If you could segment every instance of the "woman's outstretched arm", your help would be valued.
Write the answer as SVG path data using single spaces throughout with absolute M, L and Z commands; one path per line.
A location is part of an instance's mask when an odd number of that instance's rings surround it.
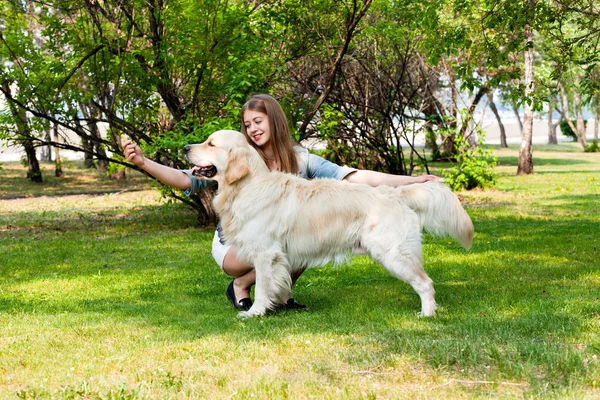
M 129 161 L 136 165 L 157 179 L 162 183 L 177 189 L 186 190 L 191 188 L 191 180 L 189 176 L 176 169 L 157 163 L 144 157 L 139 147 L 129 139 L 123 143 L 123 152 L 128 161 Z
M 358 170 L 351 173 L 343 179 L 352 183 L 366 184 L 372 186 L 386 185 L 394 187 L 418 183 L 423 183 L 429 181 L 439 181 L 440 178 L 434 175 L 409 176 L 401 175 L 396 175 L 390 174 L 367 170 Z

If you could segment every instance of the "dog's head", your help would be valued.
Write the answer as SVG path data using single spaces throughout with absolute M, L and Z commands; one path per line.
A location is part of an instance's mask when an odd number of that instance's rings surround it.
M 202 179 L 213 179 L 221 183 L 231 184 L 243 178 L 250 172 L 248 162 L 248 156 L 251 149 L 242 133 L 231 130 L 221 130 L 210 135 L 206 141 L 200 144 L 196 144 L 186 145 L 184 148 L 187 160 L 194 164 L 193 174 Z

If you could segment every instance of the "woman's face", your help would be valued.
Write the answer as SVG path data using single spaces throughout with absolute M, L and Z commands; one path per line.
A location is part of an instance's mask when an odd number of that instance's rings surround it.
M 250 110 L 246 110 L 243 116 L 243 122 L 248 136 L 257 146 L 262 147 L 268 144 L 271 139 L 271 135 L 268 116 L 262 112 Z

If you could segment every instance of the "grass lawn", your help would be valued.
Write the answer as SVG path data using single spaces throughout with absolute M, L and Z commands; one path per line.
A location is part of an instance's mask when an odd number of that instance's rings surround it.
M 425 236 L 424 266 L 435 283 L 438 315 L 432 318 L 419 318 L 420 303 L 417 295 L 406 283 L 399 282 L 366 257 L 354 257 L 349 265 L 308 270 L 295 287 L 295 298 L 311 308 L 306 312 L 282 312 L 246 321 L 239 320 L 223 294 L 229 281 L 209 254 L 213 230 L 198 226 L 193 212 L 181 205 L 164 202 L 141 174 L 122 182 L 113 182 L 72 164 L 62 179 L 34 186 L 21 179 L 23 167 L 5 163 L 0 175 L 0 398 L 164 399 L 168 398 L 383 399 L 409 398 L 600 398 L 600 155 L 581 153 L 573 143 L 556 147 L 538 146 L 534 148 L 535 175 L 515 177 L 518 148 L 498 149 L 500 179 L 496 189 L 459 193 L 477 229 L 473 247 L 468 253 L 451 240 Z

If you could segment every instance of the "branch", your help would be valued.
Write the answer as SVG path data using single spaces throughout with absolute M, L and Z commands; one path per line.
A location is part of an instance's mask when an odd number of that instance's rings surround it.
M 126 7 L 120 7 L 124 14 L 138 33 L 142 38 L 146 37 L 146 36 L 145 32 L 141 29 L 137 23 L 135 22 L 134 17 L 132 12 L 127 12 L 129 11 L 124 8 Z M 132 6 L 132 11 L 136 10 Z
M 328 80 L 328 84 L 317 100 L 311 111 L 306 114 L 301 126 L 298 131 L 301 140 L 306 137 L 306 129 L 323 103 L 327 98 L 333 89 L 336 77 L 341 65 L 344 56 L 347 52 L 350 43 L 353 37 L 354 32 L 358 24 L 366 13 L 372 2 L 372 0 L 366 0 L 358 14 L 355 14 L 348 25 L 344 42 L 338 53 L 334 63 L 329 73 Z
M 478 104 L 483 96 L 490 90 L 484 83 L 479 89 L 474 98 L 471 104 L 468 109 L 468 113 L 467 118 L 463 122 L 460 131 L 460 136 L 464 136 L 468 127 L 468 120 L 473 119 L 473 115 Z
M 44 119 L 50 122 L 73 132 L 78 136 L 82 138 L 93 139 L 110 147 L 112 147 L 114 143 L 101 138 L 96 138 L 89 135 L 80 127 L 76 126 L 72 126 L 50 115 L 40 112 L 29 107 L 13 97 L 9 91 L 0 86 L 0 90 L 5 96 L 6 100 L 26 111 L 32 114 L 33 116 Z M 62 144 L 51 142 L 43 142 L 43 143 L 57 146 L 55 147 L 63 148 L 75 151 L 86 151 L 78 147 L 67 144 L 63 146 L 71 146 L 70 148 L 62 147 Z M 42 142 L 40 139 L 32 136 L 32 139 Z M 128 123 L 122 121 L 126 124 Z
M 136 137 L 141 138 L 147 141 L 151 141 L 147 134 L 130 123 L 116 116 L 112 111 L 100 104 L 94 100 L 90 102 L 103 113 L 107 116 L 109 120 L 108 122 L 119 126 L 122 130 L 131 134 L 133 133 Z
M 97 53 L 106 46 L 102 44 L 91 50 L 88 54 L 83 57 L 65 78 L 61 83 L 58 88 L 53 98 L 53 101 L 55 104 L 62 89 L 79 68 L 81 68 L 85 61 Z
M 560 0 L 555 0 L 555 2 L 562 6 L 567 11 L 571 11 L 589 16 L 598 17 L 600 17 L 600 12 L 595 12 L 591 10 L 580 9 L 578 8 L 572 7 L 566 4 L 564 1 Z
M 571 119 L 567 113 L 568 113 L 569 107 L 568 100 L 566 92 L 562 83 L 559 83 L 560 91 L 561 91 L 562 105 L 562 110 L 558 109 L 558 107 L 556 108 L 574 133 L 578 132 L 576 126 L 572 123 Z

